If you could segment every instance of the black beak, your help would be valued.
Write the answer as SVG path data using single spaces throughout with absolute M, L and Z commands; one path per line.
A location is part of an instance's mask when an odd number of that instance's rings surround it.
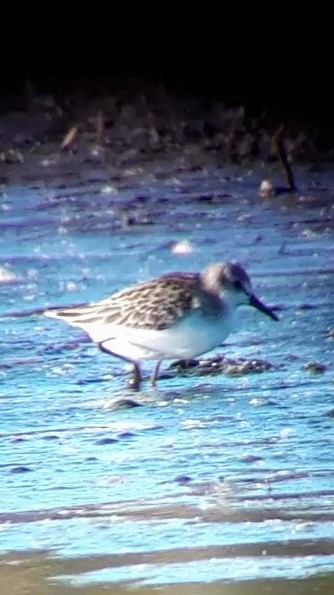
M 265 314 L 274 320 L 279 321 L 279 317 L 275 314 L 273 310 L 268 307 L 263 303 L 253 294 L 250 295 L 249 304 L 252 306 L 263 312 Z

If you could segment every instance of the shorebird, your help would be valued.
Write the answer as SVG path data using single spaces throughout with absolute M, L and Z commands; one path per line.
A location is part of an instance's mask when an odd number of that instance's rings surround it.
M 83 329 L 103 352 L 110 354 L 133 364 L 133 377 L 129 384 L 132 388 L 139 389 L 142 379 L 140 364 L 141 360 L 152 360 L 156 363 L 151 379 L 152 386 L 156 384 L 160 366 L 163 360 L 179 359 L 188 360 L 204 354 L 219 346 L 236 325 L 236 312 L 239 307 L 245 305 L 253 306 L 274 320 L 279 320 L 275 312 L 256 297 L 248 274 L 239 263 L 229 262 L 210 263 L 202 272 L 180 272 L 168 273 L 116 292 L 100 301 L 72 308 L 50 309 L 43 312 L 47 316 L 65 321 L 70 325 Z

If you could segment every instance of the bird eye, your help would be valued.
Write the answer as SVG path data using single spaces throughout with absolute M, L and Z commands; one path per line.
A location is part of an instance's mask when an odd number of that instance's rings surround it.
M 236 289 L 241 290 L 243 288 L 242 284 L 240 280 L 235 280 L 233 284 Z

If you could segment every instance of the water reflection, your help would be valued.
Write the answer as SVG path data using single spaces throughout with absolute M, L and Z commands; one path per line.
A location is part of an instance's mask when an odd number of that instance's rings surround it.
M 0 590 L 32 588 L 34 593 L 68 593 L 79 583 L 81 593 L 100 593 L 110 581 L 114 592 L 127 592 L 126 584 L 137 585 L 139 592 L 150 593 L 157 584 L 163 593 L 263 593 L 316 592 L 332 593 L 332 578 L 315 578 L 333 570 L 333 509 L 334 487 L 332 421 L 333 340 L 332 293 L 333 270 L 329 263 L 334 247 L 332 235 L 333 203 L 330 195 L 299 201 L 298 196 L 261 203 L 256 194 L 257 180 L 255 173 L 242 180 L 232 172 L 221 190 L 222 170 L 213 169 L 161 177 L 151 174 L 115 181 L 116 193 L 106 193 L 100 185 L 60 190 L 51 185 L 37 191 L 13 187 L 7 189 L 5 214 L 0 224 L 0 265 L 4 271 L 0 279 L 1 415 L 0 548 L 3 554 Z M 240 370 L 164 367 L 158 389 L 152 391 L 145 381 L 142 391 L 135 395 L 123 386 L 128 370 L 112 357 L 102 356 L 78 329 L 65 329 L 41 316 L 42 307 L 93 301 L 129 284 L 169 270 L 200 268 L 223 256 L 241 260 L 250 271 L 258 292 L 282 310 L 279 328 L 244 309 L 240 328 L 213 354 L 271 365 Z M 174 250 L 176 242 L 191 242 L 191 250 Z

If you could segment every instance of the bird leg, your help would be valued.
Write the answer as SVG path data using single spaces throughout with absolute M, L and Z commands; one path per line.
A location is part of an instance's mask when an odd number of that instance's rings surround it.
M 128 384 L 129 388 L 132 388 L 136 390 L 139 390 L 142 379 L 140 369 L 138 364 L 134 362 L 132 362 L 134 367 L 133 370 L 133 375 L 131 379 L 129 380 Z
M 133 377 L 129 380 L 128 384 L 129 388 L 132 388 L 136 390 L 139 390 L 142 379 L 139 365 L 132 360 L 124 356 L 120 356 L 120 355 L 113 352 L 104 347 L 103 342 L 98 343 L 98 347 L 103 353 L 107 353 L 108 355 L 112 355 L 120 359 L 133 365 Z
M 156 365 L 154 369 L 153 373 L 151 377 L 151 384 L 152 386 L 156 386 L 156 383 L 160 366 L 162 362 L 162 360 L 159 360 Z

